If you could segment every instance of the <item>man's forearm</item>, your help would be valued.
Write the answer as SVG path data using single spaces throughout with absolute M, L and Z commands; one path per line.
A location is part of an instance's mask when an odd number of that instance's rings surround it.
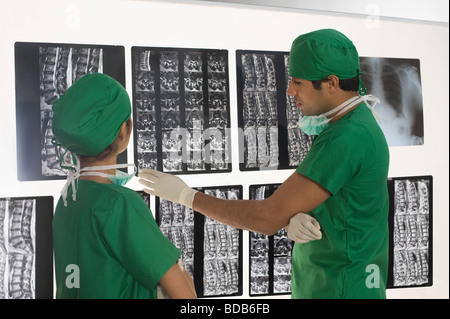
M 271 211 L 270 207 L 266 200 L 256 201 L 258 200 L 226 200 L 207 195 L 198 191 L 195 195 L 193 203 L 193 209 L 202 214 L 220 222 L 236 228 L 262 233 L 271 235 L 288 224 L 287 222 L 277 219 L 277 215 L 275 211 Z
M 176 202 L 191 208 L 213 219 L 236 228 L 244 229 L 271 235 L 286 226 L 291 218 L 299 212 L 309 212 L 323 202 L 332 194 L 317 183 L 302 175 L 295 172 L 285 181 L 276 190 L 271 196 L 263 200 L 225 200 L 210 196 L 192 189 L 181 179 L 177 176 L 160 172 L 155 170 L 144 169 L 139 175 L 141 184 L 145 187 L 144 191 L 151 195 L 158 196 L 170 201 Z

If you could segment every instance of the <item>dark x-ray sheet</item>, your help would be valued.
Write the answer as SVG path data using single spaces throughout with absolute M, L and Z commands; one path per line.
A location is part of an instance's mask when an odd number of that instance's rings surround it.
M 163 234 L 178 248 L 182 251 L 181 259 L 185 267 L 193 277 L 198 297 L 213 297 L 242 295 L 242 231 L 215 221 L 198 213 L 187 207 L 156 197 L 156 220 Z M 232 186 L 206 187 L 197 189 L 209 195 L 229 200 L 242 199 L 242 186 Z
M 390 228 L 390 247 L 389 270 L 387 287 L 390 288 L 428 286 L 432 286 L 432 271 L 433 267 L 432 248 L 432 241 L 433 237 L 432 228 L 432 176 L 418 176 L 414 177 L 389 178 L 388 182 L 388 186 L 390 197 L 389 230 Z
M 390 58 L 366 57 L 361 57 L 360 61 L 362 73 L 362 79 L 369 93 L 379 98 L 381 102 L 375 108 L 381 119 L 379 123 L 386 137 L 389 146 L 397 146 L 420 145 L 424 144 L 424 132 L 423 113 L 422 90 L 420 70 L 420 60 L 416 59 Z
M 292 98 L 286 94 L 291 79 L 288 74 L 289 62 L 289 52 L 252 51 L 246 50 L 236 50 L 236 57 L 238 96 L 238 119 L 240 139 L 240 170 L 288 169 L 297 167 L 306 155 L 312 143 L 312 137 L 308 136 L 301 131 L 297 124 L 302 115 Z
M 259 296 L 268 295 L 287 294 L 291 294 L 291 283 L 292 251 L 294 242 L 287 237 L 287 230 L 283 228 L 271 236 L 253 232 L 249 232 L 249 254 L 250 268 L 249 275 L 250 279 L 249 286 L 250 296 Z M 268 184 L 266 185 L 251 185 L 249 188 L 251 200 L 262 200 L 273 194 L 280 184 Z
M 53 251 L 52 234 L 53 196 L 29 197 L 0 198 L 0 299 L 53 299 Z
M 17 141 L 18 179 L 22 181 L 39 180 L 66 179 L 68 171 L 60 167 L 60 161 L 65 149 L 52 143 L 53 136 L 52 129 L 52 104 L 76 81 L 87 73 L 103 73 L 112 77 L 125 86 L 125 69 L 124 46 L 116 46 L 80 44 L 42 43 L 15 42 L 15 49 L 16 125 Z M 123 163 L 127 160 L 126 151 L 119 155 L 118 162 Z
M 229 97 L 228 52 L 227 50 L 185 49 L 141 47 L 132 47 L 134 124 L 134 139 L 135 163 L 140 168 L 150 168 L 174 174 L 206 173 L 231 172 L 231 151 Z

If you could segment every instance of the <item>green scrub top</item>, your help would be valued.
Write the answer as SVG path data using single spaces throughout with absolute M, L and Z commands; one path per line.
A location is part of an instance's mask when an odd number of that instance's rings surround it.
M 307 155 L 296 171 L 313 180 L 328 190 L 332 194 L 326 201 L 310 213 L 321 225 L 322 239 L 302 244 L 295 244 L 293 252 L 292 279 L 292 298 L 385 298 L 388 262 L 388 218 L 389 202 L 387 186 L 387 178 L 389 162 L 389 149 L 384 135 L 368 107 L 362 103 L 338 121 L 332 124 L 316 137 Z
M 67 198 L 67 207 L 64 206 L 61 197 L 57 205 L 53 221 L 53 236 L 56 283 L 56 298 L 105 298 L 123 299 L 156 298 L 157 285 L 161 277 L 175 264 L 181 253 L 161 232 L 154 219 L 151 212 L 139 194 L 132 190 L 118 185 L 97 183 L 92 181 L 79 180 L 76 201 L 72 201 L 72 192 L 70 187 Z

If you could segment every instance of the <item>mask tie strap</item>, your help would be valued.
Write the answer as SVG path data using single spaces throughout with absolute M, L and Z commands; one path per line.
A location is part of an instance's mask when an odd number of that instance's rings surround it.
M 362 97 L 364 101 L 368 107 L 371 111 L 377 121 L 381 122 L 382 121 L 392 121 L 392 119 L 390 118 L 384 118 L 379 115 L 374 109 L 377 104 L 380 104 L 380 99 L 376 97 L 373 95 L 369 94 Z
M 114 168 L 121 169 L 119 168 L 124 168 L 134 166 L 136 172 L 136 169 L 135 164 L 113 164 L 113 165 L 95 166 L 83 167 L 85 168 L 81 169 L 82 172 L 91 171 L 105 170 Z M 84 175 L 83 173 L 82 175 Z
M 338 112 L 333 118 L 343 113 L 358 103 L 362 102 L 361 101 L 360 99 L 361 97 L 357 95 L 347 100 L 340 105 L 333 109 L 316 117 L 327 117 L 327 116 L 332 114 Z M 326 123 L 331 121 L 333 119 L 331 118 L 325 118 L 325 120 L 315 124 L 311 124 L 314 126 L 318 126 Z M 310 116 L 313 117 L 315 116 Z
M 360 96 L 365 96 L 367 94 L 367 90 L 365 86 L 362 81 L 361 76 L 362 76 L 362 72 L 359 68 L 357 71 L 357 75 L 359 83 L 359 86 L 358 91 Z
M 71 170 L 72 172 L 68 174 L 66 183 L 61 191 L 61 195 L 63 200 L 64 206 L 67 206 L 67 194 L 69 186 L 72 186 L 72 198 L 75 202 L 76 196 L 78 183 L 78 179 L 80 175 L 80 162 L 78 157 L 70 151 L 66 150 L 66 151 L 61 158 L 60 163 L 61 167 L 65 169 Z M 72 164 L 66 165 L 66 158 L 69 154 L 71 157 Z
M 123 182 L 122 178 L 119 184 L 121 186 L 125 185 L 130 179 L 136 175 L 137 169 L 136 165 L 134 164 L 113 164 L 115 165 L 96 166 L 86 167 L 80 170 L 81 174 L 79 175 L 88 176 L 99 176 L 110 179 L 114 184 L 117 184 L 116 179 L 120 172 L 120 176 L 126 176 L 126 180 Z M 124 172 L 118 171 L 113 175 L 101 172 L 98 170 L 104 170 L 116 168 L 126 168 L 128 167 L 132 167 L 134 168 L 133 173 L 129 174 Z
M 350 104 L 352 103 L 356 100 L 360 98 L 361 97 L 357 95 L 353 97 L 352 97 L 333 109 L 327 112 L 317 116 L 315 117 L 326 117 L 341 110 L 346 108 L 350 102 Z
M 130 167 L 133 166 L 134 168 L 134 174 L 136 174 L 137 170 L 136 165 L 134 164 L 113 164 L 115 165 L 96 166 L 86 167 L 80 170 L 80 175 L 89 176 L 94 176 L 109 177 L 110 175 L 105 173 L 99 172 L 97 171 L 101 170 L 105 170 L 115 168 L 117 169 Z
M 338 113 L 333 117 L 335 117 L 340 115 L 353 107 L 358 104 L 362 102 L 364 98 L 360 96 L 356 96 L 356 97 L 352 99 L 350 104 L 349 104 L 345 107 Z

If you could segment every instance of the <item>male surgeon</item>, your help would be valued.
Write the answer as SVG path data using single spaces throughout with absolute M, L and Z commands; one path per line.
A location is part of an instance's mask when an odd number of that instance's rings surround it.
M 192 208 L 196 211 L 218 221 L 234 227 L 268 234 L 272 234 L 289 224 L 289 236 L 297 242 L 293 248 L 292 269 L 292 298 L 385 298 L 388 261 L 388 200 L 387 179 L 389 160 L 389 152 L 386 140 L 373 114 L 373 107 L 369 102 L 378 101 L 375 97 L 366 94 L 366 90 L 360 79 L 361 73 L 358 53 L 352 41 L 336 30 L 324 29 L 301 35 L 294 40 L 291 47 L 289 72 L 291 79 L 287 92 L 292 97 L 304 116 L 298 124 L 305 133 L 316 136 L 308 154 L 296 170 L 277 190 L 273 195 L 262 201 L 250 200 L 238 200 L 228 201 L 209 196 L 190 188 L 178 177 L 152 170 L 144 170 L 139 175 L 146 192 Z

